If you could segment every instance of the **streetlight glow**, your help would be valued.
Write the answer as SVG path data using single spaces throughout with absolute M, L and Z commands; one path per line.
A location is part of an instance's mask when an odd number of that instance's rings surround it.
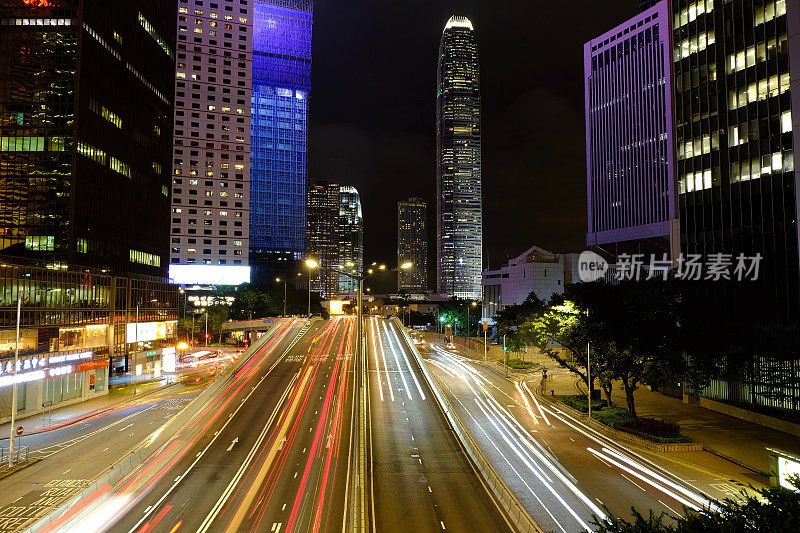
M 306 265 L 310 268 L 317 268 L 320 266 L 319 265 L 316 260 L 311 259 L 307 259 L 305 262 Z
M 410 262 L 405 262 L 399 267 L 402 269 L 408 269 L 412 267 L 414 263 Z

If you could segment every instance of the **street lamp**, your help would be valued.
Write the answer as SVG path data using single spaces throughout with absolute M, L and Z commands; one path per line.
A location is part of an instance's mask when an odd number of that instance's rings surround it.
M 470 306 L 467 306 L 467 318 L 466 331 L 466 335 L 467 339 L 469 337 L 470 327 L 470 318 L 469 320 L 470 312 Z M 478 303 L 474 301 L 470 303 L 472 307 L 476 307 Z
M 11 409 L 10 432 L 9 455 L 9 466 L 13 466 L 13 460 L 16 414 L 18 393 L 17 374 L 19 370 L 19 353 L 20 331 L 21 315 L 22 293 L 22 288 L 17 284 L 18 299 L 17 304 L 16 337 L 15 338 L 15 355 L 14 364 L 12 372 L 12 396 Z M 56 289 L 32 289 L 28 291 L 32 294 L 40 291 L 49 292 L 61 292 L 60 288 Z
M 283 314 L 282 316 L 285 317 L 287 316 L 287 290 L 286 281 L 284 278 L 283 280 L 279 277 L 275 279 L 277 283 L 279 283 L 283 282 L 284 285 Z
M 308 317 L 310 321 L 311 315 L 311 273 L 312 269 L 322 268 L 314 259 L 309 259 L 304 262 L 308 268 Z

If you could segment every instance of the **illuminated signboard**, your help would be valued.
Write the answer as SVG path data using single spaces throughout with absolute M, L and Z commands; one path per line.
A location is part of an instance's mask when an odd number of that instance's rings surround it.
M 69 362 L 83 361 L 93 358 L 93 351 L 85 351 L 81 352 L 68 354 L 62 354 L 51 356 L 44 354 L 40 356 L 29 357 L 19 360 L 17 367 L 17 373 L 24 373 L 32 370 L 43 369 L 49 366 Z M 11 375 L 14 371 L 14 365 L 13 361 L 10 360 L 0 363 L 0 376 Z
M 171 321 L 167 322 L 130 323 L 126 325 L 126 342 L 130 343 L 137 342 L 144 342 L 156 340 L 166 339 L 174 335 L 175 328 L 177 323 L 176 321 Z
M 227 285 L 232 286 L 250 282 L 251 271 L 249 266 L 230 266 L 226 265 L 222 266 L 212 265 L 169 265 L 169 276 L 175 284 L 186 285 Z

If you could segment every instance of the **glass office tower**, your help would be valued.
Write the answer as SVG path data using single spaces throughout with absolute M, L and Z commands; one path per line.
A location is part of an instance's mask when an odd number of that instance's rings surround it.
M 800 2 L 781 0 L 676 0 L 672 1 L 675 83 L 675 111 L 682 249 L 685 253 L 710 255 L 719 253 L 762 257 L 758 283 L 710 283 L 703 296 L 708 305 L 707 326 L 724 332 L 725 345 L 719 349 L 728 355 L 724 382 L 716 382 L 706 394 L 723 401 L 800 411 L 796 385 L 800 377 L 800 326 L 800 299 L 798 241 L 798 181 L 793 144 L 800 131 L 799 114 L 791 108 L 800 92 L 800 73 L 795 72 L 800 46 L 797 12 Z
M 302 257 L 305 248 L 308 123 L 311 76 L 311 55 L 313 4 L 312 0 L 257 0 L 254 4 L 252 104 L 251 121 L 251 168 L 250 259 L 254 281 L 267 281 L 276 276 L 289 276 L 291 265 Z
M 482 247 L 481 134 L 480 81 L 477 41 L 472 22 L 464 17 L 453 16 L 447 23 L 442 36 L 439 53 L 437 103 L 437 137 L 436 154 L 437 176 L 437 282 L 438 292 L 461 298 L 479 298 L 481 293 Z
M 339 264 L 343 269 L 353 273 L 362 273 L 364 259 L 363 236 L 363 217 L 360 196 L 356 188 L 349 186 L 341 186 L 339 202 L 340 207 L 339 220 Z M 350 294 L 357 292 L 357 282 L 346 276 L 339 276 L 339 294 Z
M 334 182 L 326 181 L 319 181 L 309 185 L 307 200 L 307 239 L 308 245 L 307 254 L 309 258 L 313 258 L 322 267 L 311 271 L 311 289 L 325 299 L 331 299 L 337 296 L 339 292 L 340 277 L 337 269 L 340 264 L 339 255 L 341 233 L 340 228 L 340 185 Z M 304 268 L 304 272 L 309 272 Z
M 420 198 L 412 198 L 405 201 L 398 202 L 398 266 L 410 261 L 414 264 L 408 269 L 401 269 L 398 273 L 398 291 L 408 293 L 421 293 L 427 291 L 427 204 Z
M 6 0 L 0 4 L 0 239 L 0 253 L 60 269 L 76 264 L 120 274 L 131 273 L 166 278 L 169 258 L 170 186 L 175 49 L 175 16 L 178 0 L 159 2 L 116 2 L 113 11 L 101 0 L 64 0 L 35 3 L 23 0 Z

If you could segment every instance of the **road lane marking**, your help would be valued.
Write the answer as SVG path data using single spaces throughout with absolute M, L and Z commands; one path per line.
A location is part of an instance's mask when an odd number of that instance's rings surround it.
M 226 450 L 229 453 L 238 442 L 239 440 L 238 436 L 233 439 L 230 445 Z

